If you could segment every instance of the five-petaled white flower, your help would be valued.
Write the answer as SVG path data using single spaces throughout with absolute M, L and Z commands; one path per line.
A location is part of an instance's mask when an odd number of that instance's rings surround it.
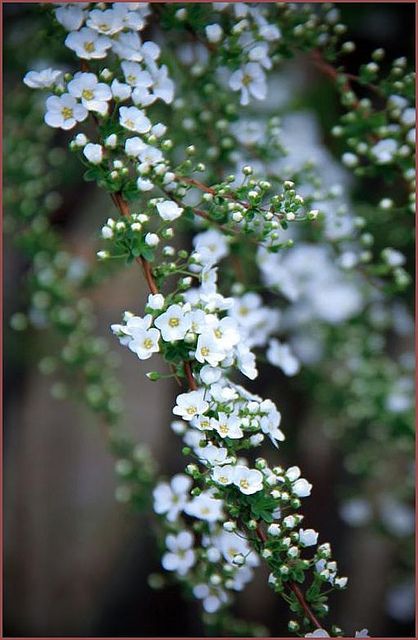
M 112 99 L 112 93 L 110 88 L 107 84 L 98 82 L 97 76 L 93 73 L 82 73 L 80 72 L 75 74 L 74 79 L 68 83 L 68 90 L 70 94 L 79 99 L 81 99 L 81 103 L 90 111 L 94 111 L 102 115 L 106 115 L 108 108 L 108 101 Z
M 151 123 L 150 121 L 143 111 L 135 107 L 120 107 L 119 113 L 120 117 L 119 121 L 122 126 L 127 129 L 139 133 L 144 133 L 148 132 L 151 128 Z
M 237 439 L 242 438 L 244 434 L 240 426 L 241 422 L 239 418 L 235 415 L 228 416 L 227 414 L 221 412 L 218 416 L 218 420 L 214 419 L 211 422 L 212 426 L 222 438 L 227 437 L 233 439 Z
M 35 89 L 51 88 L 57 84 L 61 79 L 63 75 L 63 72 L 59 70 L 55 70 L 51 68 L 47 68 L 39 72 L 35 71 L 30 71 L 24 76 L 23 81 L 28 87 Z
M 209 492 L 203 492 L 198 496 L 194 497 L 184 508 L 185 513 L 196 518 L 209 522 L 215 522 L 219 520 L 223 517 L 223 501 L 218 499 L 213 498 Z
M 241 91 L 240 103 L 245 106 L 249 104 L 250 96 L 252 96 L 259 100 L 264 100 L 267 93 L 267 88 L 265 75 L 261 66 L 256 62 L 249 62 L 240 69 L 232 73 L 232 74 L 229 80 L 229 85 L 233 91 Z
M 190 313 L 185 311 L 180 305 L 174 304 L 169 307 L 166 312 L 160 315 L 154 322 L 155 326 L 159 328 L 161 332 L 163 340 L 169 342 L 182 340 L 191 326 L 191 320 Z
M 211 333 L 206 332 L 199 335 L 195 355 L 196 360 L 202 363 L 206 362 L 215 368 L 225 357 L 225 353 L 220 345 Z
M 84 21 L 85 17 L 85 13 L 80 5 L 70 4 L 61 6 L 56 9 L 55 14 L 56 18 L 60 24 L 62 24 L 67 31 L 76 31 L 80 28 Z
M 234 484 L 239 488 L 241 492 L 247 495 L 250 495 L 262 490 L 263 486 L 263 475 L 258 469 L 250 469 L 243 465 L 238 465 L 235 467 L 234 480 Z
M 161 561 L 163 568 L 169 571 L 175 571 L 181 576 L 185 575 L 194 564 L 195 562 L 195 553 L 193 549 L 194 537 L 189 531 L 182 531 L 176 535 L 170 533 L 166 538 L 166 545 L 168 552 L 164 554 Z
M 128 320 L 126 328 L 132 338 L 128 344 L 129 349 L 138 355 L 138 358 L 144 360 L 150 358 L 153 353 L 159 352 L 159 346 L 160 332 L 154 328 L 150 328 L 152 320 L 152 315 L 148 315 L 143 318 L 134 317 Z
M 289 345 L 278 341 L 278 340 L 274 338 L 270 340 L 266 355 L 269 362 L 278 367 L 288 376 L 293 376 L 297 374 L 300 368 L 299 360 L 296 357 L 292 352 Z
M 135 62 L 125 61 L 121 63 L 121 65 L 125 79 L 128 84 L 133 87 L 143 87 L 147 88 L 152 86 L 153 80 L 149 72 L 143 69 L 140 64 Z
M 204 399 L 205 390 L 201 389 L 200 390 L 184 393 L 177 396 L 176 405 L 173 409 L 173 413 L 180 416 L 185 420 L 189 421 L 196 416 L 205 413 L 209 407 L 209 404 Z
M 79 58 L 86 59 L 100 59 L 106 57 L 107 51 L 112 46 L 112 41 L 105 36 L 100 35 L 95 31 L 87 27 L 83 27 L 80 31 L 73 31 L 68 34 L 65 41 L 66 46 L 74 51 Z
M 177 474 L 172 479 L 170 484 L 164 482 L 157 485 L 153 492 L 154 504 L 154 509 L 156 513 L 160 515 L 165 514 L 169 522 L 174 522 L 186 504 L 188 499 L 188 492 L 192 484 L 192 479 L 183 474 Z
M 214 481 L 223 486 L 231 485 L 234 481 L 235 467 L 231 465 L 224 465 L 222 466 L 217 466 L 213 468 L 212 473 L 212 477 Z
M 124 27 L 124 23 L 120 12 L 113 9 L 108 9 L 103 11 L 98 9 L 95 9 L 89 12 L 87 22 L 87 26 L 100 33 L 108 36 L 113 35 L 121 31 Z
M 44 118 L 46 123 L 50 126 L 56 128 L 61 128 L 65 130 L 73 128 L 77 122 L 80 122 L 86 119 L 88 115 L 87 109 L 82 105 L 78 103 L 74 96 L 67 93 L 60 96 L 50 96 L 46 102 L 47 111 Z

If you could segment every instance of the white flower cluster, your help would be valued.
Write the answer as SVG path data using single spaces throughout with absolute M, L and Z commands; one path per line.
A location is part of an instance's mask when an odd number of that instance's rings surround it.
M 66 4 L 56 9 L 56 18 L 69 32 L 64 43 L 82 60 L 101 60 L 113 52 L 121 61 L 122 76 L 118 79 L 107 69 L 103 69 L 100 75 L 102 81 L 93 73 L 81 71 L 76 73 L 73 79 L 65 85 L 61 72 L 49 69 L 39 72 L 31 71 L 25 76 L 24 83 L 33 88 L 56 88 L 58 94 L 47 98 L 45 121 L 51 127 L 70 129 L 87 118 L 89 110 L 103 117 L 108 114 L 110 101 L 114 100 L 117 104 L 132 100 L 133 106 L 122 106 L 118 108 L 120 124 L 127 130 L 141 134 L 150 133 L 158 137 L 164 134 L 165 128 L 161 125 L 153 128 L 144 110 L 158 99 L 170 104 L 174 95 L 174 84 L 168 76 L 168 68 L 164 65 L 158 66 L 160 48 L 153 42 L 142 42 L 138 32 L 144 29 L 150 10 L 147 3 L 131 3 L 117 2 L 108 9 L 88 9 L 89 3 Z M 144 142 L 139 141 L 135 153 L 145 155 L 150 152 Z M 155 157 L 144 161 L 150 165 L 161 161 L 157 150 L 153 150 Z M 130 147 L 135 146 L 131 140 Z
M 236 21 L 228 37 L 224 37 L 222 27 L 217 23 L 206 26 L 206 36 L 209 42 L 224 47 L 227 52 L 231 46 L 241 48 L 242 54 L 240 68 L 231 73 L 225 69 L 218 70 L 221 75 L 229 75 L 228 82 L 229 86 L 232 90 L 240 93 L 240 105 L 249 105 L 250 99 L 265 100 L 267 93 L 267 81 L 265 71 L 272 69 L 272 61 L 269 54 L 270 44 L 280 39 L 281 33 L 277 25 L 269 22 L 265 17 L 263 7 L 239 2 L 235 3 L 213 3 L 214 9 L 221 11 L 232 11 Z

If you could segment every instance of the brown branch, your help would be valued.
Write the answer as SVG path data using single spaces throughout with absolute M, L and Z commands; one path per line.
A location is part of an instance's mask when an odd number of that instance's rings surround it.
M 184 361 L 183 365 L 185 374 L 188 381 L 188 384 L 191 391 L 194 391 L 198 389 L 195 379 L 193 378 L 191 364 L 189 361 Z

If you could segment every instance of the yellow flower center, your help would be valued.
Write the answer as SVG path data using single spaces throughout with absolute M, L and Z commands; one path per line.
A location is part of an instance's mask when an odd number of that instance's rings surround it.
M 127 128 L 134 129 L 135 125 L 133 120 L 128 118 L 125 122 L 125 125 Z
M 223 335 L 222 331 L 219 328 L 214 331 L 215 336 L 220 339 Z
M 149 338 L 148 338 L 144 340 L 143 345 L 146 349 L 150 349 L 153 345 L 153 341 Z
M 201 351 L 201 355 L 204 357 L 208 356 L 210 352 L 209 348 L 207 347 L 202 347 Z
M 73 109 L 72 109 L 68 107 L 64 107 L 61 112 L 64 119 L 65 120 L 69 119 L 73 117 Z
M 249 485 L 249 482 L 245 479 L 243 479 L 239 481 L 240 487 L 244 489 L 248 489 Z
M 91 90 L 87 89 L 84 89 L 82 92 L 82 97 L 86 100 L 91 100 L 94 98 L 94 94 Z
M 210 511 L 208 507 L 205 507 L 201 508 L 201 513 L 202 515 L 206 515 L 210 513 Z
M 94 51 L 95 51 L 95 47 L 94 42 L 89 41 L 84 43 L 84 48 L 86 52 L 91 53 Z
M 248 315 L 249 311 L 247 307 L 242 306 L 239 310 L 239 314 L 242 316 L 244 316 Z
M 180 322 L 179 318 L 175 317 L 173 317 L 169 319 L 168 323 L 170 327 L 178 327 L 180 323 Z
M 225 476 L 220 476 L 219 479 L 220 483 L 225 484 L 228 482 L 228 478 Z
M 209 423 L 210 424 L 208 420 L 202 420 L 200 424 L 203 429 L 207 429 L 205 428 L 209 427 Z
M 219 431 L 223 434 L 227 434 L 229 430 L 227 425 L 225 424 L 221 424 L 219 427 Z
M 104 23 L 99 25 L 99 29 L 104 32 L 110 31 L 109 30 L 110 28 L 108 24 L 107 24 Z
M 244 74 L 242 81 L 242 82 L 244 86 L 248 86 L 252 81 L 252 77 L 248 74 Z
M 135 84 L 136 80 L 136 78 L 133 74 L 127 76 L 127 81 L 131 84 Z
M 193 415 L 197 412 L 197 408 L 195 406 L 191 406 L 187 408 L 187 412 L 189 415 Z

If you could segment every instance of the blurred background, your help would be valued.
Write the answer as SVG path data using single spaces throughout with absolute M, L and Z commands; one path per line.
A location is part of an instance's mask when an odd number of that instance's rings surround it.
M 71 399 L 59 399 L 59 386 L 51 396 L 51 379 L 39 374 L 38 362 L 57 346 L 49 330 L 31 330 L 23 335 L 9 329 L 9 317 L 28 306 L 24 290 L 28 269 L 27 257 L 14 243 L 16 229 L 6 217 L 4 259 L 5 325 L 4 540 L 4 635 L 10 636 L 202 636 L 197 604 L 184 601 L 175 585 L 156 592 L 148 587 L 147 576 L 159 570 L 159 558 L 149 519 L 115 500 L 116 484 L 113 459 L 107 451 L 99 418 Z M 283 452 L 285 464 L 299 464 L 315 488 L 313 499 L 304 502 L 305 523 L 321 531 L 321 539 L 331 541 L 342 574 L 350 577 L 350 588 L 330 601 L 332 616 L 347 632 L 367 626 L 373 636 L 413 637 L 413 592 L 408 588 L 397 594 L 399 615 L 388 614 L 387 588 L 396 570 L 396 542 L 368 527 L 351 529 L 339 518 L 335 486 L 343 482 L 349 485 L 351 477 L 343 471 L 338 448 L 324 434 L 294 390 L 288 388 L 284 376 L 265 371 L 253 388 L 278 401 L 286 395 L 286 411 L 283 419 L 289 444 Z M 62 236 L 65 246 L 88 262 L 94 260 L 98 229 L 113 211 L 111 202 L 92 184 L 83 182 L 80 169 L 65 149 L 66 135 L 48 132 L 49 138 L 38 138 L 36 144 L 48 151 L 56 182 L 52 184 L 55 199 L 50 206 L 54 230 Z M 176 390 L 170 382 L 151 383 L 143 374 L 149 369 L 121 350 L 120 379 L 126 411 L 124 424 L 135 440 L 148 443 L 163 472 L 170 474 L 182 468 L 179 442 L 167 427 Z M 48 33 L 47 19 L 38 5 L 4 4 L 5 154 L 13 150 L 14 140 L 29 126 L 15 116 L 24 111 L 28 90 L 21 86 L 21 77 L 29 68 L 33 51 L 46 60 L 56 45 L 52 36 L 47 47 L 38 44 Z M 388 58 L 414 54 L 414 3 L 337 3 L 357 49 L 351 63 L 360 63 L 377 47 L 385 47 Z M 114 274 L 94 288 L 93 297 L 97 319 L 97 333 L 107 337 L 109 324 L 118 321 L 122 309 L 140 309 L 147 296 L 143 280 L 135 267 Z M 273 636 L 287 636 L 287 611 L 268 587 L 262 569 L 257 578 L 237 599 L 236 614 L 267 625 Z M 326 140 L 329 116 L 339 111 L 335 95 L 327 95 L 327 113 L 316 104 Z M 17 190 L 25 153 L 4 176 Z M 6 200 L 6 211 L 11 218 L 16 201 Z

